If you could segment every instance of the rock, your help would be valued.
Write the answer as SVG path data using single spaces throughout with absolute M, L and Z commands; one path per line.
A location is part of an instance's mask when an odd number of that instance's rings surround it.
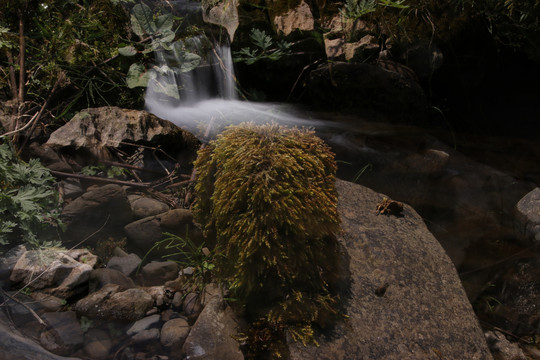
M 82 291 L 81 287 L 86 283 L 92 270 L 92 266 L 77 261 L 68 255 L 71 252 L 57 249 L 46 249 L 42 250 L 33 250 L 25 252 L 19 259 L 14 267 L 10 277 L 11 282 L 20 286 L 25 286 L 31 290 L 41 290 L 62 298 L 68 298 Z M 79 253 L 71 251 L 72 254 L 79 255 Z
M 488 314 L 490 315 L 489 322 L 518 336 L 524 337 L 533 336 L 539 332 L 540 328 L 540 259 L 531 257 L 530 259 L 526 259 L 516 260 L 502 276 L 500 280 L 494 283 L 496 289 L 503 289 L 498 293 L 494 295 L 499 302 Z
M 153 298 L 154 302 L 157 307 L 160 307 L 164 305 L 169 305 L 171 301 L 170 297 L 173 295 L 169 293 L 165 290 L 164 286 L 150 286 L 152 287 L 147 287 L 141 288 L 146 292 Z
M 188 209 L 174 209 L 164 213 L 135 221 L 125 226 L 124 230 L 130 242 L 144 253 L 148 252 L 154 246 L 156 242 L 162 239 L 162 234 L 166 232 L 178 235 L 182 238 L 187 237 L 196 244 L 202 243 L 202 231 L 193 222 L 193 215 Z M 171 254 L 171 250 L 164 247 L 158 248 L 154 248 L 152 254 L 154 257 L 158 257 Z
M 103 360 L 107 359 L 110 352 L 113 346 L 112 340 L 108 333 L 102 330 L 98 329 L 89 329 L 85 334 L 84 350 L 87 356 L 91 359 L 99 360 Z
M 274 16 L 273 22 L 278 33 L 281 33 L 285 36 L 290 35 L 294 30 L 311 31 L 315 29 L 315 23 L 313 15 L 309 6 L 304 0 L 301 0 L 299 4 L 294 8 L 289 10 L 285 13 Z
M 202 307 L 201 300 L 199 294 L 191 292 L 186 295 L 183 300 L 182 304 L 183 312 L 187 316 L 189 320 L 193 320 L 197 318 L 202 311 Z
M 223 298 L 221 292 L 215 291 L 215 287 L 209 287 L 203 291 L 209 291 L 202 296 L 207 298 L 206 305 L 191 330 L 182 348 L 182 354 L 183 358 L 201 360 L 205 359 L 212 360 L 241 360 L 245 358 L 240 350 L 238 342 L 232 338 L 237 332 L 238 328 L 238 324 L 232 309 L 224 304 Z
M 428 78 L 434 74 L 434 72 L 442 66 L 444 59 L 443 53 L 439 47 L 431 41 L 423 40 L 411 45 L 399 56 L 401 61 L 403 61 L 408 67 L 412 68 L 419 78 Z
M 84 340 L 84 334 L 74 311 L 67 311 L 63 312 L 46 313 L 42 315 L 42 319 L 47 323 L 47 328 L 41 333 L 40 342 L 47 350 L 60 355 L 66 355 L 71 354 L 83 344 Z
M 503 334 L 497 331 L 489 331 L 485 333 L 486 340 L 489 347 L 493 356 L 494 360 L 527 360 L 527 358 L 517 344 L 509 342 Z
M 63 195 L 63 199 L 74 199 L 80 196 L 84 193 L 84 190 L 79 179 L 72 178 L 68 178 L 59 182 L 59 186 Z
M 386 116 L 389 120 L 396 121 L 405 120 L 409 122 L 423 123 L 426 112 L 426 101 L 424 92 L 418 83 L 397 73 L 387 71 L 375 65 L 364 63 L 353 63 L 335 62 L 322 65 L 310 73 L 307 85 L 311 102 L 319 108 L 327 110 L 339 110 L 345 112 L 355 113 L 362 116 Z
M 99 290 L 78 301 L 72 308 L 80 314 L 92 318 L 126 321 L 135 321 L 144 317 L 148 311 L 152 308 L 154 302 L 151 296 L 143 290 L 137 288 L 120 291 L 121 286 L 113 284 L 108 284 Z
M 165 212 L 169 210 L 169 206 L 158 200 L 138 195 L 128 195 L 128 200 L 131 206 L 132 211 L 134 218 L 139 219 L 148 217 L 160 214 Z
M 126 332 L 127 335 L 132 336 L 138 333 L 151 328 L 157 328 L 161 321 L 161 318 L 159 314 L 155 314 L 155 315 L 148 316 L 136 321 Z
M 67 227 L 64 237 L 68 242 L 78 242 L 86 238 L 105 225 L 111 228 L 118 227 L 122 227 L 132 220 L 131 206 L 129 204 L 125 191 L 121 186 L 114 184 L 107 184 L 107 185 L 96 187 L 88 191 L 65 206 L 61 214 L 61 219 L 66 223 Z
M 153 261 L 143 267 L 141 272 L 143 285 L 148 286 L 163 285 L 165 282 L 176 279 L 178 277 L 179 269 L 179 265 L 172 261 L 163 261 L 159 262 Z
M 56 355 L 44 349 L 39 345 L 32 341 L 30 337 L 21 335 L 18 331 L 9 325 L 2 312 L 0 312 L 0 360 L 81 360 L 70 356 L 69 358 Z
M 175 292 L 172 302 L 172 306 L 177 309 L 181 308 L 183 301 L 183 294 L 180 292 Z
M 86 109 L 78 113 L 66 124 L 52 133 L 46 144 L 54 149 L 60 149 L 66 152 L 78 151 L 87 161 L 91 160 L 88 155 L 92 154 L 98 158 L 110 158 L 108 147 L 124 149 L 129 153 L 134 153 L 134 147 L 127 144 L 153 145 L 158 146 L 170 155 L 179 156 L 180 151 L 187 150 L 189 157 L 194 156 L 195 145 L 199 142 L 193 135 L 179 128 L 170 122 L 159 118 L 145 111 L 131 110 L 108 106 L 108 107 Z
M 27 250 L 24 245 L 19 245 L 13 248 L 12 248 L 5 253 L 0 259 L 0 287 L 4 287 L 4 284 L 9 281 L 11 273 L 17 262 L 20 258 Z
M 117 270 L 124 274 L 125 276 L 129 276 L 133 275 L 142 262 L 142 259 L 137 255 L 133 253 L 126 256 L 114 256 L 110 258 L 106 266 L 111 269 Z
M 117 270 L 108 268 L 100 268 L 92 271 L 90 275 L 89 284 L 89 293 L 95 292 L 103 287 L 108 284 L 113 284 L 120 285 L 121 288 L 125 290 L 126 289 L 134 288 L 135 284 L 132 279 L 128 277 L 121 272 Z
M 138 333 L 137 333 L 131 337 L 131 341 L 134 343 L 143 343 L 152 341 L 156 341 L 160 339 L 160 330 L 156 328 L 154 328 L 150 329 L 144 330 Z
M 43 165 L 51 170 L 63 172 L 72 174 L 73 170 L 69 164 L 60 158 L 58 154 L 50 147 L 46 145 L 41 145 L 36 142 L 34 142 L 29 145 L 30 156 L 39 158 L 40 161 Z
M 379 52 L 380 48 L 373 36 L 369 35 L 366 35 L 356 42 L 347 42 L 342 38 L 331 39 L 327 38 L 324 39 L 326 55 L 329 59 L 336 60 L 343 60 L 355 62 L 362 62 L 376 57 Z
M 33 291 L 30 295 L 34 301 L 38 302 L 42 306 L 45 311 L 50 312 L 55 312 L 60 311 L 63 306 L 67 305 L 65 300 L 49 294 L 41 293 L 43 292 Z
M 454 267 L 442 248 L 423 223 L 422 219 L 411 207 L 404 205 L 403 216 L 377 216 L 373 209 L 382 196 L 364 187 L 338 180 L 336 184 L 339 195 L 338 209 L 342 222 L 342 231 L 338 238 L 349 256 L 350 289 L 344 293 L 343 313 L 348 316 L 348 320 L 338 322 L 329 334 L 316 336 L 319 347 L 312 344 L 306 345 L 290 342 L 289 347 L 291 360 L 308 359 L 441 359 L 491 359 L 483 334 Z
M 526 244 L 532 244 L 530 243 L 540 244 L 540 188 L 535 188 L 523 197 L 517 204 L 515 210 L 515 228 L 518 238 Z
M 161 330 L 161 334 L 160 341 L 163 346 L 167 348 L 181 348 L 185 341 L 190 331 L 190 327 L 188 323 L 185 319 L 180 318 L 177 318 L 166 321 Z

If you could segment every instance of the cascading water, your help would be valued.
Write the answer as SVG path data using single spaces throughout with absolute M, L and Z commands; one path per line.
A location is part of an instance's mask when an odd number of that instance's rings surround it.
M 203 35 L 198 35 L 185 40 L 180 44 L 186 49 L 176 51 L 162 50 L 156 53 L 156 64 L 145 97 L 146 110 L 161 118 L 166 119 L 202 138 L 202 133 L 208 133 L 207 126 L 211 123 L 212 129 L 211 133 L 219 132 L 224 126 L 249 121 L 258 123 L 273 122 L 284 124 L 306 126 L 315 126 L 315 121 L 307 120 L 295 115 L 293 109 L 282 105 L 254 103 L 238 100 L 236 89 L 232 55 L 228 44 L 216 44 Z M 186 61 L 184 50 L 197 54 L 202 58 L 201 62 L 196 68 L 184 71 L 181 64 Z M 190 11 L 194 11 L 191 2 L 182 2 L 182 6 L 191 5 Z

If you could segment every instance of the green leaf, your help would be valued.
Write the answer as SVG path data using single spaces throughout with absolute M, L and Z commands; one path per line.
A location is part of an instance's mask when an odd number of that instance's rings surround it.
M 260 48 L 264 51 L 269 48 L 272 44 L 272 38 L 263 31 L 262 31 L 258 29 L 252 29 L 250 36 L 254 44 Z
M 195 69 L 199 65 L 201 61 L 201 57 L 198 55 L 193 53 L 185 52 L 182 57 L 181 60 L 180 70 L 179 71 L 183 73 L 191 71 Z
M 132 46 L 124 46 L 126 47 L 119 48 L 118 51 L 119 54 L 128 57 L 133 56 L 137 54 L 137 50 Z
M 156 31 L 163 33 L 172 31 L 173 23 L 173 14 L 169 13 L 157 17 L 155 24 L 156 26 Z
M 156 34 L 156 25 L 152 19 L 152 13 L 151 8 L 144 4 L 145 3 L 141 3 L 134 6 L 131 11 L 131 22 L 133 31 L 140 37 L 143 38 L 146 34 L 151 35 Z
M 127 76 L 126 80 L 128 88 L 143 87 L 148 87 L 149 75 L 145 68 L 141 63 L 135 63 L 130 66 Z

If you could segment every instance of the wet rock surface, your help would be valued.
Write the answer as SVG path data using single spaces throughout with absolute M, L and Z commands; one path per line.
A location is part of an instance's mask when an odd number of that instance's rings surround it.
M 343 232 L 339 239 L 349 255 L 350 293 L 344 300 L 344 313 L 349 317 L 343 322 L 338 324 L 331 333 L 316 338 L 320 346 L 310 345 L 306 347 L 297 343 L 289 345 L 291 359 L 438 359 L 443 358 L 492 359 L 475 315 L 465 293 L 453 264 L 437 241 L 424 225 L 422 219 L 409 206 L 405 206 L 402 216 L 377 216 L 373 209 L 384 196 L 358 185 L 338 180 L 337 185 L 339 196 L 338 208 L 341 216 Z

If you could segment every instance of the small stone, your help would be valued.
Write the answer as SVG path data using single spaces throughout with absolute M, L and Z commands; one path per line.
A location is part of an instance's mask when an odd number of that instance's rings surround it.
M 84 335 L 75 312 L 71 311 L 63 312 L 46 313 L 42 315 L 43 320 L 47 323 L 47 327 L 40 337 L 41 344 L 48 350 L 60 355 L 69 355 L 83 344 L 84 340 Z
M 190 276 L 194 274 L 195 270 L 195 268 L 193 267 L 185 267 L 187 268 L 183 268 L 180 272 L 180 275 L 185 275 Z
M 102 330 L 98 329 L 90 329 L 85 335 L 85 343 L 84 348 L 85 352 L 89 358 L 99 360 L 105 360 L 110 352 L 113 346 L 113 342 L 108 333 Z
M 152 328 L 152 329 L 143 330 L 143 331 L 136 333 L 133 337 L 132 335 L 131 340 L 135 343 L 140 343 L 152 341 L 161 339 L 160 338 L 160 330 L 156 328 Z
M 123 273 L 117 270 L 109 268 L 100 268 L 92 271 L 90 275 L 89 284 L 89 292 L 91 293 L 96 291 L 108 284 L 115 284 L 120 285 L 124 289 L 134 288 L 135 284 L 132 279 L 128 277 Z
M 172 302 L 172 306 L 175 308 L 179 308 L 182 306 L 183 298 L 183 294 L 180 292 L 176 292 L 174 295 Z
M 486 340 L 492 354 L 495 360 L 527 360 L 527 358 L 517 344 L 509 342 L 503 334 L 499 332 L 495 331 L 489 331 L 485 333 Z
M 181 318 L 176 318 L 168 321 L 164 324 L 161 330 L 161 334 L 160 341 L 163 346 L 168 348 L 177 347 L 181 347 L 188 335 L 190 330 L 190 326 L 186 320 Z
M 179 268 L 178 264 L 172 261 L 168 261 L 162 262 L 153 261 L 148 264 L 144 266 L 141 272 L 144 284 L 147 286 L 161 285 L 168 281 L 173 280 L 178 276 L 178 272 Z
M 158 325 L 161 320 L 161 319 L 160 315 L 156 314 L 157 315 L 152 315 L 144 318 L 137 321 L 127 330 L 126 334 L 130 336 L 134 335 L 145 330 L 147 330 Z
M 202 306 L 201 304 L 199 295 L 195 293 L 188 293 L 184 299 L 182 306 L 184 312 L 188 318 L 189 319 L 193 319 L 193 320 L 199 315 L 202 310 Z
M 142 262 L 141 258 L 137 255 L 132 253 L 127 256 L 120 257 L 116 256 L 112 257 L 107 264 L 107 267 L 113 269 L 117 270 L 121 272 L 127 276 L 131 276 L 139 266 Z

